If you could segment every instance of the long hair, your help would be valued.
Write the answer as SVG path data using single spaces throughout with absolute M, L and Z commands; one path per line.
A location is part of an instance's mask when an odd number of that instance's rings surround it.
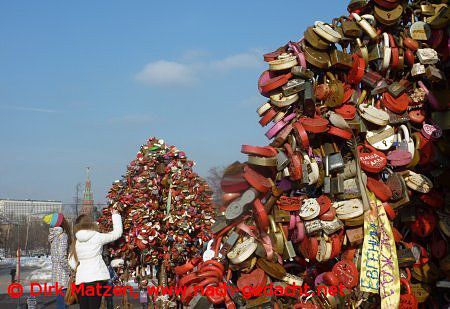
M 77 257 L 75 245 L 76 245 L 76 233 L 81 230 L 91 230 L 98 231 L 98 227 L 96 223 L 92 218 L 91 216 L 84 214 L 81 215 L 76 218 L 75 223 L 73 230 L 73 240 L 70 247 L 70 251 L 69 256 L 73 256 L 74 257 L 76 262 L 78 263 L 78 257 Z
M 60 226 L 61 226 L 63 230 L 66 234 L 68 238 L 67 243 L 67 252 L 65 253 L 69 254 L 71 245 L 73 240 L 72 233 L 71 229 L 69 224 L 65 218 L 63 218 L 63 220 Z

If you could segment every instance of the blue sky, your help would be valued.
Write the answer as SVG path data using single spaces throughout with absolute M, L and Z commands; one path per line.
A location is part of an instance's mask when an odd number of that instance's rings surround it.
M 265 101 L 257 92 L 257 78 L 266 66 L 262 61 L 262 53 L 273 50 L 291 40 L 300 40 L 306 27 L 316 20 L 328 21 L 345 13 L 345 5 L 334 1 L 217 1 L 75 1 L 0 1 L 0 198 L 57 199 L 71 203 L 76 183 L 85 180 L 85 167 L 90 166 L 95 201 L 102 201 L 112 182 L 120 177 L 140 146 L 150 136 L 160 137 L 184 150 L 191 159 L 197 162 L 196 171 L 204 177 L 211 166 L 224 166 L 236 160 L 245 160 L 240 151 L 240 144 L 266 145 L 265 129 L 259 126 L 256 108 Z

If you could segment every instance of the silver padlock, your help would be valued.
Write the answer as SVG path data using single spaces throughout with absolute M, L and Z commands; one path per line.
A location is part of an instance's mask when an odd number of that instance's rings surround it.
M 419 60 L 421 64 L 436 64 L 439 60 L 438 54 L 435 49 L 429 48 L 424 48 L 422 49 L 418 49 L 417 51 L 417 55 Z
M 305 80 L 301 79 L 291 79 L 293 80 L 289 80 L 284 86 L 282 86 L 283 95 L 286 96 L 290 96 L 294 94 L 298 93 L 304 90 L 305 90 Z
M 411 70 L 411 76 L 417 76 L 422 75 L 426 73 L 426 69 L 425 66 L 420 63 L 414 63 Z
M 284 169 L 288 166 L 290 162 L 288 158 L 284 152 L 280 150 L 279 149 L 277 156 L 276 155 L 277 165 L 277 169 L 278 171 L 282 171 Z
M 308 235 L 312 235 L 317 233 L 322 230 L 322 225 L 321 223 L 322 221 L 318 219 L 314 219 L 316 220 L 306 221 L 304 222 L 305 230 Z
M 327 156 L 325 156 L 324 164 L 325 166 L 325 175 L 324 179 L 323 192 L 326 194 L 330 194 L 331 192 L 331 179 L 329 171 L 329 157 Z
M 345 165 L 343 159 L 341 152 L 337 152 L 332 154 L 331 154 L 327 157 L 329 157 L 328 162 L 329 168 L 329 172 L 332 173 L 339 171 L 343 169 Z
M 335 195 L 342 194 L 344 191 L 344 178 L 342 174 L 338 174 L 337 176 L 332 178 L 331 181 L 331 191 L 333 195 Z
M 344 227 L 344 225 L 342 221 L 337 218 L 333 219 L 335 220 L 329 221 L 321 221 L 322 228 L 327 235 L 330 235 L 338 231 Z

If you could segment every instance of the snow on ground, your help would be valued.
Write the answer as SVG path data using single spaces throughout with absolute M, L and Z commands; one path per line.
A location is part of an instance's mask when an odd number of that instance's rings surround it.
M 37 269 L 33 271 L 27 276 L 26 280 L 32 282 L 50 282 L 52 279 L 52 266 L 51 261 L 49 261 L 42 264 L 41 268 Z
M 24 256 L 20 258 L 20 263 L 21 267 L 42 267 L 48 263 L 50 263 L 50 267 L 51 265 L 51 261 L 50 257 L 28 257 Z M 17 258 L 2 258 L 4 259 L 0 259 L 0 266 L 15 266 L 17 262 Z

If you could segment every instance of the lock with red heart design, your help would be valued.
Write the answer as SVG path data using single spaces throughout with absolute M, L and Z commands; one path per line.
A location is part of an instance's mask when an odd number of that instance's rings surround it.
M 383 170 L 387 163 L 387 159 L 383 152 L 377 150 L 367 143 L 363 145 L 358 145 L 357 149 L 360 161 L 361 167 L 364 171 L 373 173 L 377 173 Z

